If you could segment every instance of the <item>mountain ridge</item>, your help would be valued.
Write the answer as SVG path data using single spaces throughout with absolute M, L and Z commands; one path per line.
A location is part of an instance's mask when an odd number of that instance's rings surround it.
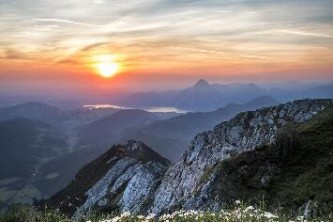
M 230 104 L 222 108 L 209 112 L 205 112 L 189 113 L 185 114 L 165 120 L 156 121 L 136 131 L 122 139 L 120 142 L 124 142 L 129 138 L 142 141 L 152 147 L 157 151 L 170 160 L 174 162 L 179 160 L 181 154 L 187 147 L 191 140 L 196 134 L 210 129 L 220 122 L 228 120 L 240 112 L 254 110 L 260 108 L 279 104 L 280 103 L 268 96 L 259 97 L 243 105 L 237 104 Z
M 116 189 L 122 192 L 126 189 L 126 185 L 131 179 L 139 174 L 145 177 L 152 174 L 155 180 L 159 178 L 166 171 L 166 167 L 171 163 L 168 160 L 162 157 L 142 142 L 134 141 L 128 141 L 128 143 L 124 145 L 114 145 L 106 152 L 98 158 L 83 167 L 76 175 L 74 180 L 63 190 L 52 197 L 46 202 L 48 206 L 54 206 L 65 212 L 72 214 L 77 210 L 77 206 L 85 203 L 90 197 L 85 196 L 91 188 L 106 176 L 105 183 L 108 184 L 116 183 L 117 179 L 119 179 L 117 183 L 123 184 Z M 155 186 L 151 178 L 148 180 L 153 184 L 146 184 L 146 187 Z M 117 209 L 112 204 L 104 207 L 110 209 Z M 121 174 L 127 172 L 128 172 L 124 179 L 121 178 Z M 99 190 L 95 192 L 102 192 L 103 189 Z M 134 188 L 128 187 L 129 191 Z M 148 166 L 148 171 L 142 169 L 146 169 Z M 87 209 L 83 210 L 86 212 Z
M 206 176 L 212 167 L 235 156 L 255 150 L 263 145 L 275 143 L 279 130 L 290 124 L 300 125 L 327 108 L 333 106 L 333 100 L 317 100 L 302 100 L 247 112 L 242 112 L 230 120 L 217 125 L 213 130 L 198 134 L 192 141 L 189 147 L 183 154 L 181 159 L 167 170 L 163 177 L 159 177 L 158 182 L 154 188 L 147 193 L 142 193 L 142 189 L 136 191 L 132 190 L 131 194 L 133 199 L 130 198 L 126 200 L 131 203 L 131 207 L 125 207 L 124 203 L 115 204 L 121 212 L 128 210 L 133 213 L 150 213 L 159 214 L 181 208 L 190 209 L 209 209 L 214 210 L 222 207 L 223 203 L 213 200 L 207 202 L 206 194 L 203 189 L 210 187 L 214 180 Z M 76 207 L 79 207 L 75 214 L 75 218 L 79 218 L 91 210 L 100 208 L 100 205 L 105 206 L 112 203 L 114 207 L 115 202 L 108 202 L 108 198 L 114 198 L 113 187 L 103 188 L 102 184 L 106 182 L 103 180 L 89 190 L 92 192 L 87 192 L 88 198 L 86 202 Z M 149 199 L 136 205 L 134 200 L 143 196 L 149 196 Z M 94 195 L 96 190 L 107 190 L 102 194 Z M 200 196 L 195 192 L 201 189 Z M 101 204 L 96 203 L 102 200 Z

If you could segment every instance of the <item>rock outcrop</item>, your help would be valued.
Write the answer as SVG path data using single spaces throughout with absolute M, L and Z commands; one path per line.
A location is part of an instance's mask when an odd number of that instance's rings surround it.
M 267 108 L 260 109 L 256 111 L 244 112 L 239 114 L 234 118 L 215 127 L 213 131 L 204 132 L 196 136 L 189 147 L 184 153 L 180 161 L 170 168 L 164 177 L 160 186 L 157 191 L 154 201 L 150 209 L 150 212 L 157 214 L 167 211 L 176 207 L 180 207 L 190 209 L 202 206 L 207 206 L 201 196 L 193 197 L 196 190 L 199 189 L 204 190 L 212 180 L 209 178 L 204 178 L 205 172 L 218 163 L 229 158 L 233 155 L 252 150 L 262 145 L 272 143 L 276 138 L 278 130 L 287 124 L 291 123 L 298 124 L 302 123 L 309 119 L 332 104 L 332 100 L 301 100 Z M 219 207 L 219 203 L 212 202 L 210 208 Z
M 189 209 L 212 210 L 223 207 L 223 198 L 215 199 L 209 195 L 219 173 L 210 173 L 214 167 L 223 162 L 243 153 L 255 150 L 260 147 L 274 143 L 280 130 L 289 125 L 300 125 L 328 107 L 333 105 L 333 100 L 302 100 L 248 112 L 241 113 L 229 121 L 224 122 L 215 127 L 213 131 L 208 131 L 197 135 L 192 141 L 189 147 L 183 154 L 181 159 L 167 170 L 168 162 L 160 157 L 147 157 L 147 152 L 136 152 L 143 148 L 152 151 L 140 142 L 131 142 L 127 145 L 118 147 L 117 152 L 124 149 L 126 154 L 118 155 L 111 155 L 95 161 L 93 165 L 100 161 L 104 162 L 104 170 L 101 176 L 85 190 L 78 209 L 73 216 L 78 218 L 92 209 L 117 209 L 123 212 L 140 213 L 146 214 L 150 213 L 159 214 L 181 208 Z M 266 174 L 260 176 L 260 186 L 266 187 L 271 175 L 269 169 Z M 141 158 L 146 158 L 143 162 Z M 273 164 L 271 170 L 274 171 Z M 113 163 L 108 165 L 109 161 Z
M 80 218 L 92 210 L 110 211 L 115 210 L 123 212 L 128 212 L 141 213 L 146 212 L 148 204 L 158 186 L 170 163 L 165 159 L 141 142 L 135 141 L 129 141 L 124 145 L 115 145 L 99 158 L 82 168 L 78 173 L 73 181 L 63 190 L 54 196 L 46 202 L 47 205 L 70 214 L 74 214 L 73 218 Z

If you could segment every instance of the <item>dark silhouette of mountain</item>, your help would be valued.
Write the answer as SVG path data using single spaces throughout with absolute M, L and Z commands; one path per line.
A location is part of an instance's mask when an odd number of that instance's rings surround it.
M 19 117 L 24 117 L 29 119 L 36 120 L 49 123 L 54 123 L 58 121 L 63 117 L 64 113 L 60 110 L 55 107 L 49 105 L 44 103 L 38 102 L 30 102 L 26 103 L 13 106 L 2 108 L 0 110 L 0 120 L 8 120 L 13 119 Z
M 77 146 L 80 147 L 105 148 L 104 149 L 110 145 L 117 142 L 122 136 L 130 131 L 140 128 L 153 122 L 159 119 L 157 116 L 152 113 L 141 110 L 133 109 L 131 110 L 120 110 L 115 113 L 86 125 L 80 128 L 78 133 L 79 137 L 79 142 Z
M 259 108 L 277 105 L 280 103 L 268 96 L 260 97 L 244 105 L 230 104 L 223 108 L 218 109 L 212 112 L 187 113 L 167 120 L 159 121 L 154 122 L 129 134 L 124 135 L 120 142 L 124 142 L 129 139 L 136 139 L 144 142 L 155 149 L 159 153 L 172 161 L 178 160 L 183 151 L 186 149 L 190 141 L 197 133 L 211 129 L 220 122 L 228 120 L 240 112 L 245 111 L 254 110 Z

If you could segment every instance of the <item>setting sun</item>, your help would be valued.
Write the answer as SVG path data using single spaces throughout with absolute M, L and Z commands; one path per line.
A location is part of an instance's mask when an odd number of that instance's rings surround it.
M 108 78 L 114 76 L 117 72 L 119 68 L 118 64 L 114 62 L 110 62 L 108 63 L 100 63 L 96 65 L 97 70 L 99 74 L 100 75 L 105 78 Z

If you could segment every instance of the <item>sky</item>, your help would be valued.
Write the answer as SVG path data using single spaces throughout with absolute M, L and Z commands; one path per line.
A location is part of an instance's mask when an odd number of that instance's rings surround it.
M 170 0 L 0 0 L 0 85 L 3 89 L 36 91 L 41 92 L 49 89 L 64 90 L 68 89 L 93 90 L 154 90 L 180 87 L 199 78 L 203 78 L 215 82 L 252 82 L 275 81 L 333 81 L 333 0 Z M 110 78 L 102 78 L 98 65 L 111 62 L 119 66 L 116 75 Z

